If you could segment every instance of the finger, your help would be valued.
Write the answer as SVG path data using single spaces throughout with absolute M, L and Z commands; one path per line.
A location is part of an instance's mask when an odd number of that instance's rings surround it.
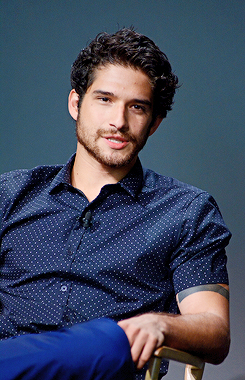
M 118 322 L 118 324 L 124 331 L 127 336 L 131 348 L 136 338 L 140 331 L 140 330 L 138 327 L 131 324 L 127 321 L 126 320 Z
M 133 360 L 136 364 L 138 369 L 141 369 L 148 361 L 152 355 L 158 345 L 158 339 L 155 337 L 149 337 L 148 335 L 147 339 L 142 338 L 140 339 L 136 339 L 132 347 L 131 348 L 131 352 Z

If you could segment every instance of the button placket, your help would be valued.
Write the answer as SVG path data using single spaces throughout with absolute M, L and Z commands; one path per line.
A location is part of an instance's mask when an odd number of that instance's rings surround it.
M 76 222 L 73 228 L 68 241 L 67 248 L 67 255 L 70 257 L 75 256 L 75 255 L 80 244 L 84 234 L 84 230 L 82 227 L 80 220 L 80 216 L 76 218 Z

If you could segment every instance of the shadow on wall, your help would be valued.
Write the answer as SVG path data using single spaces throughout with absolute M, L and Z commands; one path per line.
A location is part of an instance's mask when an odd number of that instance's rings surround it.
M 245 373 L 244 375 L 240 375 L 230 379 L 231 380 L 245 380 Z

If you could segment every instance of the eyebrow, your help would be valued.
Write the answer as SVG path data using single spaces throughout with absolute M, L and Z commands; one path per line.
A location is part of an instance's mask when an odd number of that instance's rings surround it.
M 137 103 L 151 107 L 152 106 L 152 102 L 148 100 L 145 99 L 141 99 L 135 98 L 131 100 L 136 103 Z M 106 96 L 114 96 L 116 95 L 112 92 L 105 91 L 101 90 L 96 90 L 92 93 L 97 94 L 98 94 Z

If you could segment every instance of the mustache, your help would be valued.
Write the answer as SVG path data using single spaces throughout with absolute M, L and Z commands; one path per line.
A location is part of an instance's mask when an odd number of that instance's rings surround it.
M 135 142 L 137 141 L 135 137 L 130 133 L 127 131 L 123 132 L 121 130 L 120 132 L 114 129 L 109 130 L 103 129 L 99 129 L 97 132 L 97 136 L 100 137 L 102 137 L 106 135 L 111 135 L 111 136 L 115 135 L 122 138 L 126 139 L 128 141 Z

